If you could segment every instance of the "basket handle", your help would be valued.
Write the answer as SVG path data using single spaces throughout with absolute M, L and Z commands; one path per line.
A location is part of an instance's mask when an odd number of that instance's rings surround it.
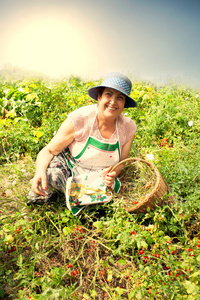
M 110 172 L 114 171 L 116 168 L 122 164 L 125 164 L 127 162 L 132 162 L 137 161 L 142 162 L 148 164 L 151 168 L 155 170 L 156 168 L 153 164 L 143 159 L 134 157 L 130 157 L 132 158 L 127 158 L 123 160 L 118 162 L 117 164 L 113 166 Z

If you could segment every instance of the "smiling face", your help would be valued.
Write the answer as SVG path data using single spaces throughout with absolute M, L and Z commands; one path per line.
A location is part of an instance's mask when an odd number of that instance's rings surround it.
M 106 87 L 103 91 L 102 95 L 98 95 L 99 110 L 104 116 L 105 117 L 111 117 L 114 119 L 116 119 L 122 112 L 124 108 L 126 99 L 126 96 L 122 93 L 114 89 Z

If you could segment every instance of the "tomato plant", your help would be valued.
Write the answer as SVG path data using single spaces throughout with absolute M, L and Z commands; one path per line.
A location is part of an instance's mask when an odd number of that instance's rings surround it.
M 171 188 L 172 201 L 145 214 L 129 214 L 121 204 L 120 199 L 113 197 L 113 202 L 89 206 L 76 218 L 66 209 L 64 195 L 58 194 L 57 201 L 30 208 L 25 207 L 26 198 L 35 169 L 35 158 L 40 149 L 50 140 L 71 111 L 85 105 L 89 105 L 95 102 L 88 97 L 86 90 L 100 82 L 84 81 L 75 76 L 61 81 L 51 82 L 41 80 L 6 81 L 2 79 L 0 83 L 0 109 L 3 113 L 0 123 L 0 169 L 0 193 L 1 197 L 0 212 L 0 297 L 12 299 L 163 299 L 199 299 L 200 270 L 199 199 L 200 175 L 199 164 L 200 158 L 199 145 L 200 127 L 199 114 L 200 108 L 199 91 L 188 87 L 174 86 L 166 86 L 158 87 L 154 84 L 134 81 L 131 95 L 138 103 L 137 108 L 124 109 L 124 113 L 135 121 L 138 127 L 131 151 L 131 156 L 146 158 L 153 161 Z M 137 200 L 133 198 L 133 203 L 137 205 Z

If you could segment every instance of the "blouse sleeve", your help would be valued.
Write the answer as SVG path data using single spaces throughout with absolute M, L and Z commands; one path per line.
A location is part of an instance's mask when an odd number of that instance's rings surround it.
M 89 133 L 90 126 L 88 126 L 88 124 L 91 120 L 92 119 L 88 116 L 93 113 L 94 108 L 92 106 L 94 105 L 92 105 L 88 106 L 82 107 L 72 112 L 68 115 L 68 117 L 73 124 L 75 132 L 75 141 L 80 141 L 86 137 Z
M 134 121 L 130 118 L 126 117 L 123 115 L 121 115 L 121 118 L 119 120 L 119 126 L 118 132 L 119 130 L 119 135 L 121 146 L 122 146 L 127 143 L 129 139 L 135 135 L 137 128 L 137 127 Z

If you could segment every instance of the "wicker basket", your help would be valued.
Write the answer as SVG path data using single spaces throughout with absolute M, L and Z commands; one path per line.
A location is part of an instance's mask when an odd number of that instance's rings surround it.
M 128 206 L 125 204 L 125 208 L 128 212 L 137 213 L 146 213 L 148 206 L 151 210 L 155 209 L 156 205 L 160 205 L 164 204 L 165 200 L 169 198 L 167 195 L 171 190 L 170 188 L 160 173 L 155 165 L 151 162 L 138 158 L 128 158 L 126 159 L 121 161 L 112 168 L 112 172 L 113 171 L 119 166 L 122 164 L 127 164 L 129 165 L 134 162 L 138 162 L 143 163 L 149 166 L 153 172 L 155 176 L 156 180 L 155 179 L 155 184 L 152 191 L 145 198 L 145 199 L 140 200 L 138 204 L 136 204 Z M 123 181 L 122 184 L 123 186 Z

